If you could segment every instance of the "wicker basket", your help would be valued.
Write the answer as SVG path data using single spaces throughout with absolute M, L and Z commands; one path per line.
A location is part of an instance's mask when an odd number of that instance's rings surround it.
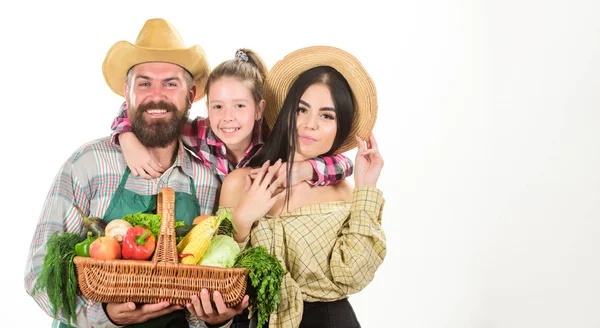
M 79 287 L 83 295 L 90 300 L 106 303 L 121 303 L 125 302 L 154 303 L 166 301 L 172 304 L 184 305 L 190 302 L 192 295 L 200 295 L 201 289 L 207 289 L 212 297 L 213 291 L 217 290 L 222 294 L 225 304 L 229 307 L 237 306 L 242 300 L 246 290 L 248 270 L 239 268 L 223 268 L 204 266 L 180 264 L 178 258 L 174 225 L 174 190 L 170 188 L 165 188 L 158 194 L 157 207 L 157 213 L 162 213 L 161 228 L 155 252 L 151 261 L 115 260 L 101 260 L 77 256 L 73 259 L 76 266 Z

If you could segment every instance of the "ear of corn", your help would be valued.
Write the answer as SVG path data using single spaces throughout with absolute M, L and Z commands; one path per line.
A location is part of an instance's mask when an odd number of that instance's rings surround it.
M 193 254 L 189 256 L 183 257 L 180 262 L 184 264 L 198 264 L 206 251 L 215 233 L 219 220 L 215 215 L 202 221 L 191 230 L 177 246 L 177 250 L 179 254 Z

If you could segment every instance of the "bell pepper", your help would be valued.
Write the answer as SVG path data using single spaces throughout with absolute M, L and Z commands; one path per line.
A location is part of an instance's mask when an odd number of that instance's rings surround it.
M 148 260 L 152 255 L 155 249 L 156 239 L 150 230 L 144 227 L 136 226 L 135 227 L 128 229 L 125 237 L 122 243 L 122 255 L 123 259 L 138 260 Z
M 91 257 L 89 252 L 90 246 L 98 237 L 96 236 L 92 237 L 93 233 L 90 231 L 88 231 L 87 236 L 88 237 L 81 242 L 76 244 L 75 247 L 75 252 L 77 256 Z

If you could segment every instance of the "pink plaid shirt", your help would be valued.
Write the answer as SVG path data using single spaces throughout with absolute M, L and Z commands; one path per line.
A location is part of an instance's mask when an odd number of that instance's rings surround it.
M 252 140 L 241 161 L 235 166 L 228 161 L 225 144 L 210 130 L 209 121 L 207 118 L 198 117 L 192 120 L 189 118 L 182 131 L 182 139 L 185 145 L 200 157 L 205 165 L 217 173 L 222 182 L 226 175 L 235 169 L 246 167 L 253 156 L 260 150 L 263 145 L 262 138 L 258 133 L 254 133 Z M 313 185 L 327 185 L 336 184 L 352 174 L 353 166 L 351 160 L 341 153 L 336 155 L 320 157 L 309 160 L 314 169 L 317 174 L 317 179 L 308 182 Z M 118 134 L 131 131 L 130 121 L 127 117 L 127 107 L 125 101 L 120 107 L 118 115 L 114 120 L 111 127 L 113 131 L 112 138 L 113 143 L 118 144 Z

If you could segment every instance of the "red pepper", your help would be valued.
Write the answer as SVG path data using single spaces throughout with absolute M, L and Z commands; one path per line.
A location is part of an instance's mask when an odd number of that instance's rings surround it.
M 125 237 L 122 243 L 122 255 L 123 259 L 140 260 L 149 260 L 155 249 L 155 243 L 156 245 L 155 237 L 149 229 L 139 226 L 135 226 L 135 227 L 128 229 Z

